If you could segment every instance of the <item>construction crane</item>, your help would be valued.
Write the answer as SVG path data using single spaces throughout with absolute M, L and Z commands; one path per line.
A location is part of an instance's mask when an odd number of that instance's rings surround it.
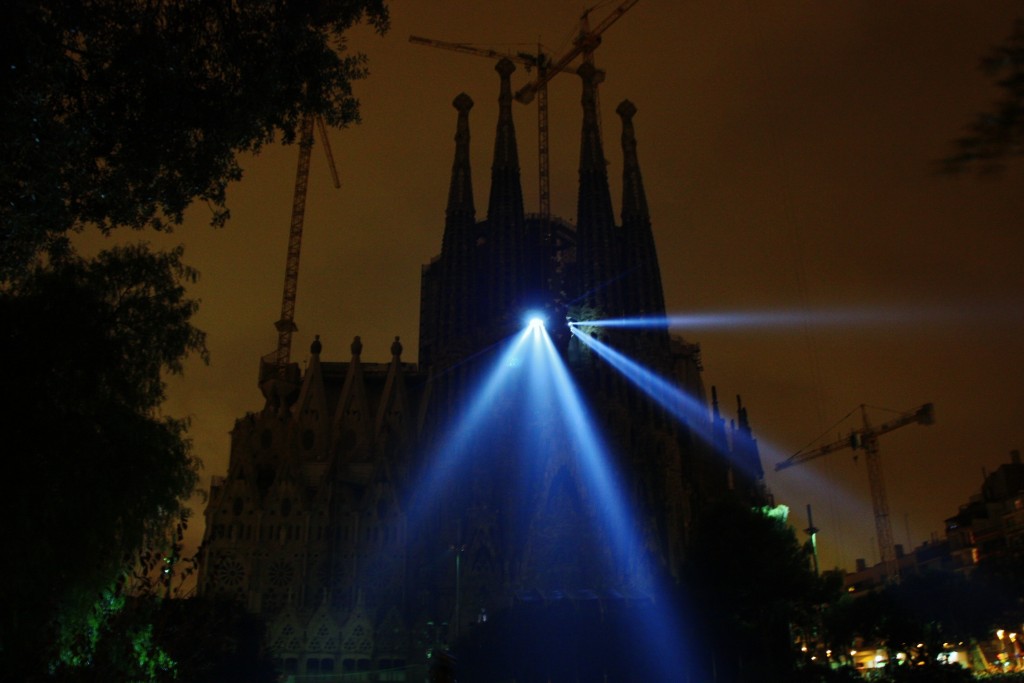
M 410 35 L 409 41 L 416 44 L 451 50 L 467 54 L 494 59 L 505 58 L 525 66 L 528 72 L 536 69 L 538 73 L 546 75 L 551 63 L 551 57 L 544 53 L 539 44 L 536 56 L 527 52 L 505 53 L 492 49 L 478 47 L 470 44 L 448 42 Z M 550 217 L 550 195 L 547 92 L 546 84 L 538 92 L 539 182 L 540 217 L 545 225 Z
M 589 14 L 593 8 L 586 10 L 581 18 L 581 29 L 577 37 L 573 42 L 573 47 L 568 51 L 549 68 L 545 74 L 538 74 L 537 78 L 524 86 L 515 94 L 515 100 L 524 103 L 529 103 L 552 78 L 566 68 L 571 61 L 582 54 L 585 61 L 592 63 L 592 55 L 595 49 L 600 45 L 602 33 L 618 20 L 623 14 L 639 2 L 639 0 L 625 0 L 596 26 L 592 29 L 589 28 Z
M 879 551 L 887 582 L 898 582 L 898 567 L 889 514 L 888 502 L 883 478 L 877 437 L 909 424 L 934 425 L 934 407 L 932 403 L 927 403 L 874 427 L 869 423 L 866 407 L 862 404 L 860 408 L 864 428 L 854 430 L 847 436 L 812 450 L 799 452 L 774 467 L 777 472 L 842 449 L 864 450 L 868 473 Z
M 276 352 L 271 356 L 278 378 L 283 380 L 289 363 L 292 335 L 297 329 L 294 319 L 299 268 L 311 155 L 314 139 L 314 124 L 318 130 L 326 155 L 334 187 L 340 189 L 340 182 L 326 130 L 322 117 L 306 114 L 300 123 L 299 154 L 293 200 L 280 319 L 274 324 L 279 334 Z
M 600 43 L 600 35 L 639 0 L 626 0 L 592 30 L 589 29 L 588 17 L 593 8 L 586 10 L 581 18 L 581 29 L 571 49 L 555 63 L 539 47 L 536 55 L 521 52 L 510 54 L 465 43 L 453 43 L 415 36 L 408 38 L 412 43 L 456 51 L 468 54 L 495 59 L 506 58 L 526 66 L 528 71 L 536 69 L 537 78 L 515 93 L 515 100 L 527 105 L 536 97 L 538 105 L 538 150 L 539 216 L 546 232 L 551 213 L 550 204 L 550 169 L 547 82 L 563 71 L 571 71 L 569 65 L 576 56 L 583 54 L 586 61 L 593 62 L 592 53 Z

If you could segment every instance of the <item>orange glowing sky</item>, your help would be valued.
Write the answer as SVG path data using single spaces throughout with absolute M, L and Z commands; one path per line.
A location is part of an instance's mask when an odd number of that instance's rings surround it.
M 991 471 L 1024 443 L 1024 292 L 1021 163 L 999 178 L 936 176 L 930 163 L 949 152 L 949 142 L 997 93 L 976 67 L 987 47 L 1005 38 L 1022 4 L 1009 0 L 811 2 L 807 0 L 642 0 L 607 31 L 595 58 L 608 75 L 601 91 L 606 153 L 617 208 L 621 165 L 617 103 L 627 97 L 639 107 L 634 121 L 668 305 L 672 312 L 785 311 L 800 313 L 864 308 L 885 311 L 883 322 L 853 326 L 677 330 L 702 345 L 706 385 L 717 385 L 728 413 L 741 393 L 760 443 L 766 470 L 824 432 L 832 436 L 857 424 L 831 425 L 862 403 L 901 410 L 934 401 L 938 424 L 892 431 L 881 442 L 895 541 L 912 547 L 929 538 L 980 487 L 983 467 Z M 410 0 L 392 3 L 392 31 L 382 39 L 363 29 L 352 34 L 352 46 L 369 54 L 372 76 L 356 86 L 365 123 L 330 135 L 343 186 L 333 191 L 322 153 L 315 149 L 299 284 L 293 359 L 304 360 L 314 333 L 321 335 L 326 360 L 347 360 L 350 340 L 361 334 L 366 361 L 387 360 L 392 337 L 401 335 L 407 360 L 415 360 L 420 267 L 439 252 L 455 126 L 454 96 L 464 90 L 477 102 L 470 116 L 478 218 L 485 212 L 499 83 L 491 61 L 407 43 L 410 34 L 512 50 L 534 51 L 538 40 L 556 55 L 568 48 L 583 4 L 548 0 Z M 169 414 L 190 415 L 197 454 L 205 461 L 204 481 L 226 473 L 232 420 L 263 406 L 256 383 L 258 358 L 275 347 L 297 149 L 275 146 L 243 162 L 247 176 L 228 194 L 233 217 L 225 230 L 211 230 L 205 207 L 194 208 L 167 244 L 185 243 L 187 260 L 201 271 L 199 325 L 208 331 L 212 364 L 190 363 L 184 378 L 171 380 Z M 799 468 L 766 475 L 768 484 L 802 530 L 804 507 L 812 504 L 824 566 L 852 567 L 857 557 L 878 561 L 865 465 L 843 450 Z M 573 219 L 580 122 L 578 77 L 562 74 L 550 84 L 553 213 Z M 515 114 L 527 211 L 537 211 L 536 109 L 516 104 Z M 595 22 L 612 10 L 614 3 L 594 10 Z M 515 89 L 528 78 L 521 69 L 512 75 Z

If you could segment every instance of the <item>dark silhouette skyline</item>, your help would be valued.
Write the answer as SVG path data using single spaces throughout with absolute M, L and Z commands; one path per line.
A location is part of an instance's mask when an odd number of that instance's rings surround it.
M 902 410 L 933 401 L 938 423 L 926 429 L 908 427 L 883 437 L 881 447 L 895 541 L 912 546 L 924 541 L 980 487 L 983 467 L 991 471 L 1024 442 L 1019 410 L 1024 400 L 1024 323 L 1021 218 L 1024 213 L 1020 163 L 998 178 L 938 176 L 931 164 L 951 150 L 949 142 L 996 94 L 976 66 L 981 56 L 1008 33 L 1020 3 L 848 3 L 836 7 L 794 3 L 676 3 L 642 0 L 607 31 L 595 61 L 608 75 L 600 90 L 605 143 L 615 198 L 620 196 L 616 104 L 626 98 L 636 104 L 635 132 L 669 312 L 796 312 L 797 322 L 779 326 L 678 328 L 675 332 L 702 345 L 706 386 L 718 385 L 723 411 L 735 417 L 734 393 L 741 393 L 767 469 L 819 436 L 836 438 L 834 422 L 862 403 Z M 320 149 L 314 149 L 296 313 L 295 359 L 302 361 L 315 333 L 321 335 L 326 360 L 345 360 L 352 336 L 361 335 L 367 360 L 385 361 L 394 335 L 416 349 L 420 267 L 439 251 L 451 160 L 452 98 L 464 90 L 474 98 L 472 152 L 476 205 L 484 206 L 497 106 L 493 62 L 407 43 L 409 33 L 494 47 L 530 51 L 537 36 L 556 55 L 567 49 L 581 6 L 553 8 L 541 1 L 481 3 L 460 0 L 440 5 L 418 2 L 393 7 L 391 33 L 382 39 L 358 30 L 351 42 L 370 56 L 371 77 L 356 85 L 365 123 L 331 135 L 343 189 L 333 191 Z M 233 218 L 223 231 L 211 231 L 205 207 L 192 208 L 187 224 L 161 243 L 186 243 L 186 260 L 203 273 L 194 293 L 204 301 L 197 323 L 209 332 L 211 366 L 192 363 L 183 379 L 172 378 L 169 414 L 191 415 L 197 454 L 205 461 L 204 479 L 224 474 L 233 419 L 260 406 L 256 361 L 274 347 L 297 149 L 275 147 L 242 162 L 248 176 L 228 193 Z M 866 469 L 848 450 L 766 478 L 778 501 L 791 506 L 794 526 L 802 530 L 805 504 L 812 504 L 823 566 L 853 568 L 856 557 L 877 561 Z M 580 130 L 578 78 L 561 75 L 551 83 L 552 211 L 574 220 Z M 537 211 L 536 108 L 516 104 L 515 115 L 526 211 Z M 820 324 L 819 312 L 879 311 L 879 319 L 832 326 Z M 531 77 L 520 68 L 512 76 L 514 90 Z

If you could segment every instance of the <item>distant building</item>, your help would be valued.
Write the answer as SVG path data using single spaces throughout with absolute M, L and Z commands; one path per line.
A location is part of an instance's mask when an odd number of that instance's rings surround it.
M 1008 559 L 1024 559 L 1024 467 L 1019 450 L 1010 452 L 1010 462 L 999 466 L 995 472 L 985 475 L 981 490 L 961 506 L 957 514 L 945 520 L 945 538 L 934 538 L 905 554 L 901 545 L 896 546 L 900 577 L 936 570 L 953 571 L 969 575 L 981 562 Z M 884 585 L 884 568 L 880 563 L 870 567 L 863 559 L 858 559 L 855 570 L 846 574 L 844 584 L 850 593 L 863 593 Z
M 946 533 L 956 569 L 968 573 L 981 562 L 1006 558 L 1024 558 L 1024 470 L 1019 449 L 1010 452 L 1010 462 L 1000 465 L 995 472 L 985 476 L 981 491 L 960 507 L 958 514 L 946 520 Z
M 271 646 L 285 674 L 314 675 L 390 671 L 375 680 L 405 680 L 407 666 L 424 664 L 424 652 L 436 644 L 465 638 L 481 623 L 517 608 L 532 619 L 566 611 L 595 623 L 648 600 L 651 581 L 676 578 L 685 559 L 688 530 L 708 503 L 729 495 L 761 505 L 765 497 L 757 445 L 742 404 L 735 423 L 726 425 L 715 398 L 709 411 L 701 374 L 700 347 L 671 336 L 664 324 L 642 331 L 600 333 L 604 341 L 678 386 L 703 409 L 688 420 L 677 420 L 587 350 L 561 324 L 551 325 L 553 342 L 606 438 L 617 474 L 612 480 L 634 512 L 637 553 L 625 562 L 606 562 L 611 534 L 600 522 L 605 502 L 582 473 L 578 457 L 542 411 L 512 418 L 513 404 L 501 393 L 481 407 L 473 392 L 495 358 L 491 349 L 520 329 L 525 309 L 540 310 L 550 320 L 665 316 L 661 279 L 637 155 L 630 102 L 620 104 L 624 159 L 621 223 L 613 215 L 595 100 L 596 74 L 582 66 L 583 118 L 577 224 L 524 214 L 510 87 L 511 61 L 501 60 L 498 125 L 486 219 L 477 221 L 470 172 L 468 95 L 457 96 L 456 142 L 441 251 L 422 271 L 418 365 L 402 362 L 403 346 L 396 336 L 388 362 L 366 363 L 358 336 L 346 362 L 322 362 L 319 338 L 312 346 L 306 371 L 263 363 L 259 377 L 266 404 L 234 423 L 228 474 L 214 479 L 207 510 L 198 589 L 204 594 L 233 596 L 268 619 Z M 489 414 L 495 427 L 469 445 L 478 459 L 461 469 L 440 470 L 447 431 L 466 416 L 468 406 Z M 608 667 L 622 654 L 592 647 L 583 661 L 615 681 Z M 430 477 L 442 483 L 427 514 L 414 502 Z M 538 680 L 575 680 L 576 671 L 536 670 Z M 513 493 L 530 456 L 529 495 Z

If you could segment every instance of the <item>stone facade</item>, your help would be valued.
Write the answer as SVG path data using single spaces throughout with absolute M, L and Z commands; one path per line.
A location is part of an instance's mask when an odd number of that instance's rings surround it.
M 364 674 L 369 680 L 412 680 L 426 650 L 437 643 L 470 638 L 489 618 L 539 609 L 568 610 L 578 618 L 611 625 L 613 615 L 648 603 L 655 584 L 676 579 L 685 560 L 688 529 L 705 504 L 724 495 L 763 497 L 758 451 L 741 404 L 738 424 L 728 425 L 704 394 L 699 346 L 670 336 L 665 324 L 637 332 L 600 332 L 601 339 L 683 389 L 705 411 L 687 420 L 678 420 L 582 346 L 559 321 L 666 314 L 658 263 L 639 166 L 631 102 L 620 104 L 624 158 L 621 222 L 615 222 L 596 110 L 596 72 L 581 67 L 583 118 L 577 224 L 524 213 L 510 91 L 511 63 L 498 64 L 500 108 L 486 220 L 476 220 L 469 156 L 471 98 L 457 96 L 456 148 L 440 255 L 423 268 L 418 364 L 405 363 L 396 337 L 388 363 L 366 363 L 357 337 L 348 362 L 322 362 L 320 340 L 313 343 L 305 372 L 263 365 L 260 378 L 266 405 L 235 422 L 228 475 L 215 479 L 207 509 L 199 588 L 203 594 L 233 596 L 268 619 L 270 643 L 286 674 Z M 506 392 L 480 407 L 472 402 L 503 341 L 517 332 L 526 309 L 541 311 L 551 322 L 551 339 L 603 436 L 617 488 L 631 514 L 627 527 L 635 543 L 628 557 L 615 556 L 605 503 L 581 464 L 581 455 L 542 406 L 522 411 L 519 398 Z M 447 469 L 450 432 L 473 408 L 491 420 L 467 447 L 477 460 Z

